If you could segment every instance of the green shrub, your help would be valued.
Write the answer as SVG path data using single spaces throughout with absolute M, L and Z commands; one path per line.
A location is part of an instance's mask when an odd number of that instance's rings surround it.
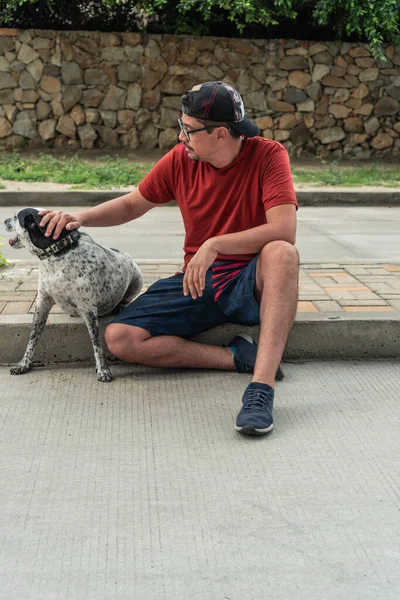
M 9 262 L 4 256 L 0 249 L 0 268 L 5 266 L 9 264 Z M 3 238 L 0 238 L 0 248 L 4 246 L 4 243 Z
M 161 33 L 223 36 L 227 37 L 270 38 L 321 40 L 368 41 L 374 57 L 383 57 L 383 42 L 399 43 L 399 29 L 400 5 L 399 0 L 96 0 L 92 2 L 79 0 L 0 0 L 0 23 L 13 27 L 44 29 L 79 29 L 109 31 L 134 31 L 145 30 L 149 33 Z

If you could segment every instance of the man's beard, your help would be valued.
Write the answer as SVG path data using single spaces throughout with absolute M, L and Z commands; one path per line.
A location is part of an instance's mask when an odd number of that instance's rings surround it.
M 185 145 L 186 149 L 192 154 L 190 156 L 188 153 L 188 158 L 192 160 L 197 161 L 201 159 L 198 156 L 191 147 L 186 144 Z

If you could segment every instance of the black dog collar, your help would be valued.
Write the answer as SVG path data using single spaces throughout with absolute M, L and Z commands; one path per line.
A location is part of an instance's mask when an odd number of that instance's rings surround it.
M 34 253 L 38 256 L 41 261 L 53 255 L 57 255 L 64 250 L 69 247 L 73 247 L 78 241 L 80 237 L 80 234 L 78 230 L 73 230 L 70 234 L 60 240 L 57 241 L 46 249 L 42 249 L 36 248 L 33 249 Z

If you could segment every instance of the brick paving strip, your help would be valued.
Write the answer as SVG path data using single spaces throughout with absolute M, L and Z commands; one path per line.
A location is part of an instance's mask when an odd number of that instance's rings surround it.
M 315 264 L 303 264 L 300 269 L 298 313 L 383 313 L 387 312 L 394 313 L 400 310 L 400 264 L 366 263 L 360 264 L 339 264 L 335 263 Z M 37 263 L 17 262 L 0 270 L 0 315 L 26 315 L 34 311 L 37 288 L 38 270 Z M 161 262 L 137 261 L 141 268 L 144 276 L 143 292 L 156 280 L 173 274 L 181 269 L 182 261 L 165 261 Z M 54 306 L 51 313 L 63 313 L 59 306 Z

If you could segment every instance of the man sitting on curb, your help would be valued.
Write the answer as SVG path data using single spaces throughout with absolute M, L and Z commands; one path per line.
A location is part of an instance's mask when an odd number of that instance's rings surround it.
M 116 317 L 107 327 L 105 337 L 109 350 L 123 361 L 157 367 L 186 367 L 234 370 L 253 374 L 252 381 L 245 390 L 235 429 L 243 434 L 262 435 L 273 429 L 274 386 L 285 344 L 296 314 L 298 291 L 298 254 L 295 248 L 297 203 L 293 186 L 287 152 L 280 143 L 258 137 L 259 128 L 245 116 L 243 102 L 237 90 L 222 82 L 208 82 L 195 86 L 182 96 L 182 118 L 178 120 L 181 130 L 178 144 L 158 162 L 136 189 L 126 195 L 74 215 L 48 210 L 42 211 L 42 226 L 47 225 L 47 235 L 57 239 L 63 228 L 72 229 L 82 226 L 115 226 L 138 218 L 154 207 L 175 199 L 180 207 L 185 228 L 185 261 L 183 272 L 156 282 Z M 188 341 L 195 335 L 226 322 L 248 325 L 261 324 L 259 346 L 248 336 L 236 336 L 226 348 Z

